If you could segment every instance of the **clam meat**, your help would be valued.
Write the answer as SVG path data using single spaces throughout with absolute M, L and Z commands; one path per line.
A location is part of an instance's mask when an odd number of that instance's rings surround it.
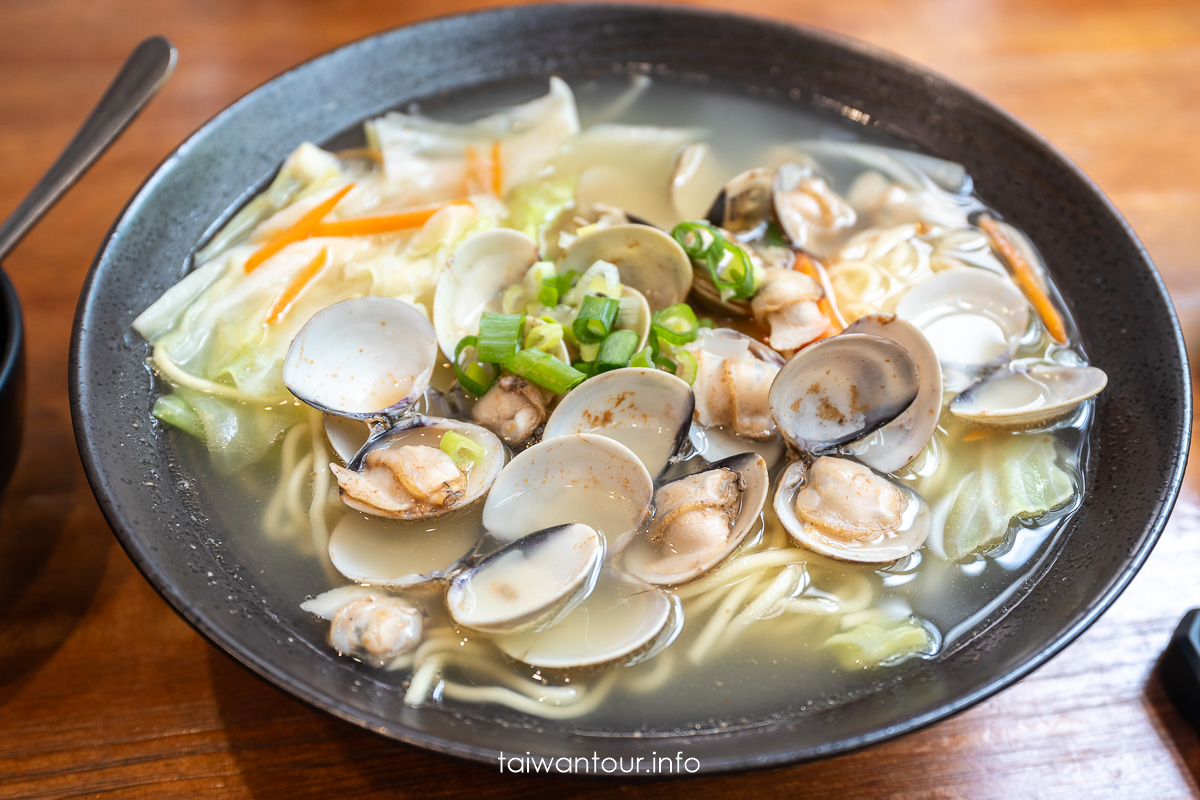
M 807 470 L 799 460 L 790 465 L 781 478 L 775 494 L 774 509 L 791 537 L 804 547 L 834 559 L 866 563 L 888 563 L 909 555 L 923 545 L 929 529 L 929 510 L 923 499 L 910 489 L 858 462 L 843 457 L 821 456 Z
M 398 656 L 414 648 L 421 641 L 424 619 L 422 612 L 406 600 L 380 593 L 372 593 L 352 600 L 340 608 L 332 617 L 328 639 L 330 644 L 339 654 L 353 657 L 373 666 L 383 666 Z
M 803 273 L 792 269 L 770 268 L 764 270 L 764 281 L 750 301 L 754 319 L 769 330 L 768 342 L 773 349 L 780 351 L 794 351 L 819 337 L 829 328 L 830 322 L 817 305 L 824 294 L 823 288 L 814 279 Z
M 471 415 L 476 422 L 494 432 L 508 444 L 519 444 L 528 440 L 547 419 L 547 401 L 544 391 L 526 379 L 513 374 L 503 374 L 472 408 Z

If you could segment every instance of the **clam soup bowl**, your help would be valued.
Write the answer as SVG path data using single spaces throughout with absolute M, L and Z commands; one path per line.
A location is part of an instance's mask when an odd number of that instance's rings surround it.
M 829 33 L 724 13 L 670 7 L 571 4 L 510 8 L 433 20 L 360 40 L 288 71 L 230 106 L 183 143 L 140 188 L 102 246 L 85 285 L 76 318 L 70 370 L 75 431 L 86 470 L 104 514 L 129 556 L 166 601 L 198 631 L 253 673 L 308 705 L 393 740 L 494 766 L 503 752 L 557 756 L 630 758 L 680 750 L 710 773 L 810 761 L 872 744 L 944 719 L 1014 683 L 1058 653 L 1092 623 L 1126 586 L 1158 539 L 1181 484 L 1190 434 L 1190 387 L 1180 330 L 1163 286 L 1145 251 L 1110 203 L 1080 171 L 1025 125 L 978 96 L 905 60 Z M 318 568 L 239 530 L 224 501 L 233 488 L 191 440 L 160 427 L 149 414 L 157 388 L 145 364 L 150 348 L 129 327 L 134 317 L 184 274 L 199 243 L 270 179 L 282 159 L 301 141 L 340 142 L 365 119 L 419 100 L 426 114 L 477 99 L 488 109 L 542 92 L 551 74 L 576 82 L 640 73 L 778 107 L 808 110 L 908 148 L 965 164 L 981 199 L 1029 236 L 1046 260 L 1091 361 L 1109 374 L 1109 386 L 1098 399 L 1086 449 L 1085 497 L 1052 548 L 1013 590 L 932 660 L 914 660 L 876 674 L 859 689 L 806 707 L 804 698 L 785 700 L 763 717 L 678 730 L 654 724 L 621 730 L 534 718 L 491 706 L 405 706 L 395 683 L 323 646 L 325 628 L 298 607 L 307 594 L 326 584 Z

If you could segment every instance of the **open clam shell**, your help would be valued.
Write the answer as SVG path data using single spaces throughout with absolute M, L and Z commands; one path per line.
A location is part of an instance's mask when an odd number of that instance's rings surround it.
M 590 595 L 552 627 L 543 630 L 497 635 L 493 640 L 504 653 L 527 664 L 545 668 L 573 668 L 597 665 L 630 657 L 651 646 L 660 639 L 674 616 L 675 604 L 667 593 L 631 576 L 605 567 Z
M 760 515 L 768 494 L 769 480 L 766 461 L 757 453 L 745 453 L 711 464 L 700 471 L 668 483 L 659 489 L 655 498 L 656 510 L 655 519 L 642 529 L 622 555 L 622 565 L 627 572 L 652 584 L 673 585 L 685 583 L 701 576 L 724 561 L 760 522 Z M 714 484 L 706 479 L 720 472 L 729 473 L 732 480 L 716 486 L 732 489 L 731 497 L 723 498 L 714 497 Z M 716 506 L 723 501 L 724 508 Z
M 427 386 L 437 359 L 437 344 L 433 327 L 418 308 L 395 298 L 366 296 L 337 303 L 316 314 L 303 326 L 290 345 L 283 367 L 283 380 L 289 391 L 308 405 L 334 415 L 364 420 L 401 413 L 419 399 Z
M 773 503 L 778 518 L 793 540 L 816 553 L 839 560 L 861 563 L 890 563 L 913 553 L 924 543 L 930 528 L 928 505 L 915 491 L 897 481 L 846 458 L 822 456 L 808 469 L 801 460 L 791 463 L 778 482 Z
M 879 472 L 890 473 L 902 468 L 914 459 L 926 445 L 936 429 L 941 414 L 943 399 L 943 375 L 937 356 L 929 342 L 915 326 L 891 314 L 878 314 L 861 317 L 846 329 L 846 333 L 866 333 L 897 341 L 914 358 L 919 374 L 919 389 L 915 400 L 904 412 L 870 436 L 861 446 L 853 449 L 858 459 Z
M 771 386 L 769 399 L 772 416 L 785 439 L 798 450 L 809 453 L 822 453 L 858 440 L 891 422 L 912 405 L 920 390 L 920 378 L 917 364 L 905 348 L 893 340 L 866 333 L 845 333 L 815 343 L 798 352 L 782 368 Z
M 479 517 L 476 512 L 468 512 L 460 516 L 433 521 L 402 522 L 353 513 L 346 516 L 337 524 L 330 536 L 328 554 L 333 566 L 348 579 L 378 587 L 402 588 L 442 580 L 459 568 L 465 558 L 472 553 L 478 540 Z
M 1015 428 L 1032 427 L 1050 423 L 1071 413 L 1082 403 L 1102 391 L 1107 383 L 1107 375 L 1099 368 L 1050 364 L 1039 364 L 1028 366 L 1014 364 L 1008 369 L 991 374 L 958 395 L 950 404 L 950 412 L 962 419 L 980 425 Z
M 492 535 L 510 542 L 533 531 L 574 522 L 582 523 L 602 533 L 610 553 L 619 551 L 646 517 L 652 496 L 653 481 L 638 456 L 615 440 L 594 434 L 568 434 L 543 441 L 521 452 L 502 470 L 484 504 L 483 525 Z
M 730 232 L 740 239 L 752 239 L 762 234 L 771 216 L 773 208 L 773 171 L 767 168 L 757 167 L 735 175 L 722 187 L 705 218 L 714 225 Z
M 573 270 L 582 274 L 598 260 L 616 265 L 622 284 L 635 289 L 645 296 L 651 310 L 655 312 L 685 300 L 692 283 L 692 269 L 690 261 L 680 245 L 663 231 L 648 225 L 626 224 L 600 228 L 581 236 L 565 250 L 559 264 L 560 271 Z
M 584 382 L 564 396 L 546 423 L 543 434 L 543 440 L 574 433 L 593 433 L 605 436 L 623 444 L 637 455 L 651 476 L 661 476 L 687 439 L 695 404 L 693 392 L 686 382 L 661 370 L 642 368 L 623 368 L 604 373 Z
M 350 460 L 345 468 L 335 467 L 340 483 L 353 477 L 347 473 L 355 473 L 375 482 L 386 496 L 393 489 L 387 475 L 373 476 L 368 474 L 368 470 L 384 468 L 371 466 L 370 455 L 385 450 L 399 451 L 410 446 L 434 448 L 440 452 L 443 435 L 451 431 L 469 439 L 482 447 L 483 453 L 478 461 L 462 472 L 464 481 L 461 491 L 452 499 L 448 498 L 442 502 L 427 502 L 418 496 L 413 503 L 375 503 L 367 493 L 348 492 L 343 484 L 341 495 L 346 505 L 364 513 L 396 519 L 432 519 L 470 506 L 485 495 L 499 475 L 506 459 L 506 451 L 497 437 L 487 429 L 475 424 L 440 418 L 416 416 L 373 437 Z
M 921 330 L 937 354 L 943 369 L 946 389 L 959 392 L 975 381 L 980 374 L 1011 359 L 1029 326 L 1030 318 L 1028 303 L 1019 289 L 1008 280 L 985 269 L 963 267 L 943 271 L 907 290 L 897 305 L 895 313 Z
M 491 632 L 508 632 L 545 627 L 569 611 L 591 592 L 602 564 L 605 549 L 603 539 L 593 528 L 580 524 L 567 524 L 532 533 L 516 540 L 454 577 L 447 590 L 446 601 L 451 615 L 457 623 L 476 630 Z
M 502 295 L 507 288 L 520 282 L 529 268 L 538 261 L 537 245 L 526 235 L 511 229 L 493 229 L 478 233 L 464 240 L 455 250 L 439 277 L 435 290 L 433 305 L 433 320 L 437 342 L 446 358 L 453 360 L 455 347 L 464 336 L 473 335 L 478 331 L 479 321 L 485 311 L 500 312 Z

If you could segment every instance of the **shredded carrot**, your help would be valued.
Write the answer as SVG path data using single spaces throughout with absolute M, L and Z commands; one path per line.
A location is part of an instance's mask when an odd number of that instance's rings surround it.
M 480 171 L 479 165 L 480 159 L 479 154 L 475 147 L 468 145 L 465 152 L 467 165 L 464 175 L 461 195 L 465 196 L 469 196 L 473 194 L 473 190 L 477 182 L 477 177 Z
M 378 234 L 395 232 L 421 226 L 439 211 L 446 207 L 458 205 L 471 205 L 467 200 L 456 200 L 451 202 L 411 209 L 390 214 L 322 222 L 315 226 L 310 235 L 315 236 L 354 236 Z
M 989 237 L 993 246 L 1008 264 L 1015 282 L 1025 295 L 1042 320 L 1047 330 L 1054 339 L 1061 344 L 1067 343 L 1067 335 L 1063 318 L 1041 285 L 1033 268 L 1007 237 L 996 221 L 989 214 L 981 214 L 978 220 L 978 225 Z
M 821 312 L 829 321 L 829 325 L 823 333 L 813 341 L 817 341 L 837 335 L 843 331 L 845 326 L 841 324 L 841 316 L 834 307 L 831 293 L 823 277 L 817 264 L 805 253 L 797 253 L 793 268 L 809 276 L 821 286 L 823 291 L 822 297 L 818 301 L 818 307 Z
M 288 245 L 309 237 L 320 222 L 352 188 L 355 184 L 348 184 L 329 198 L 308 211 L 289 227 L 277 232 L 247 259 L 244 269 L 246 273 L 251 272 Z
M 492 194 L 498 197 L 502 197 L 503 181 L 503 168 L 501 160 L 501 144 L 500 140 L 496 140 L 492 143 L 491 154 L 491 186 Z
M 327 250 L 323 247 L 320 252 L 307 264 L 300 271 L 295 278 L 279 295 L 274 301 L 265 318 L 265 324 L 271 325 L 277 323 L 289 309 L 303 290 L 324 266 L 327 260 Z
M 977 428 L 964 434 L 962 437 L 962 442 L 971 442 L 990 437 L 993 432 L 985 428 Z

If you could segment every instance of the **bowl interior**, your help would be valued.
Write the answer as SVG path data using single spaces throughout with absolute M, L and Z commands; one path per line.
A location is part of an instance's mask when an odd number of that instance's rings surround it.
M 136 194 L 97 257 L 81 300 L 72 347 L 72 406 L 79 445 L 98 500 L 126 551 L 158 591 L 199 631 L 255 672 L 307 703 L 392 738 L 493 764 L 503 751 L 610 757 L 645 755 L 649 736 L 658 752 L 685 750 L 710 772 L 817 758 L 887 738 L 944 717 L 1006 686 L 1048 659 L 1090 624 L 1131 578 L 1161 531 L 1181 481 L 1190 423 L 1190 398 L 1181 335 L 1163 286 L 1143 249 L 1114 209 L 1081 173 L 1023 125 L 977 96 L 894 57 L 828 34 L 734 16 L 681 9 L 571 5 L 515 8 L 441 19 L 362 40 L 290 71 L 234 104 L 185 142 Z M 752 98 L 765 105 L 810 108 L 968 167 L 981 198 L 1029 235 L 1045 258 L 1078 324 L 1084 348 L 1111 379 L 1097 406 L 1086 479 L 1090 491 L 1064 533 L 1059 548 L 955 650 L 897 672 L 863 691 L 812 709 L 792 708 L 727 729 L 590 731 L 572 725 L 486 712 L 465 722 L 463 709 L 412 708 L 355 664 L 312 645 L 313 628 L 295 608 L 308 589 L 286 596 L 258 575 L 261 553 L 244 541 L 222 510 L 222 488 L 194 480 L 199 461 L 180 439 L 160 435 L 149 415 L 155 385 L 144 366 L 149 348 L 129 327 L 134 317 L 184 274 L 196 244 L 264 181 L 299 142 L 327 142 L 368 117 L 419 99 L 428 111 L 475 97 L 495 108 L 557 74 L 574 81 L 640 72 L 664 80 Z

